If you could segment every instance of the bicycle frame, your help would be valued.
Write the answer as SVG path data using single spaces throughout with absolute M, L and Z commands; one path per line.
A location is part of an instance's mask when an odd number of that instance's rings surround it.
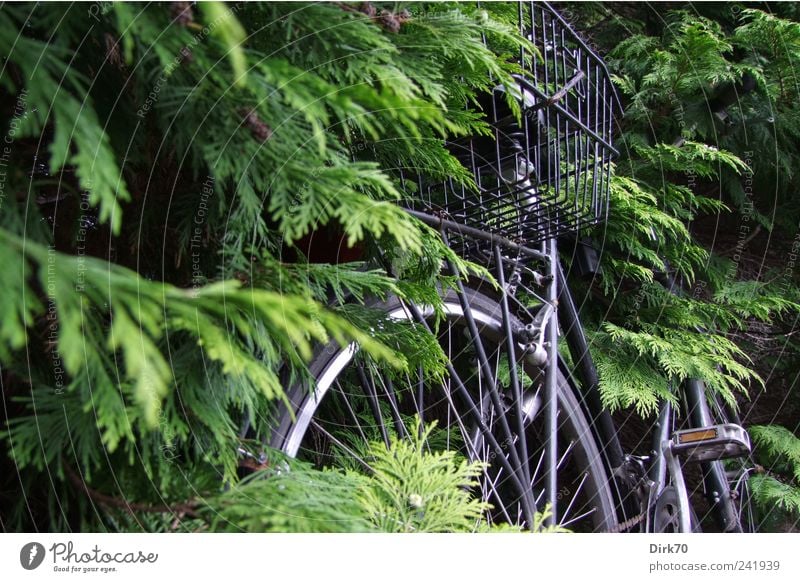
M 541 292 L 524 289 L 542 304 L 530 318 L 535 322 L 536 345 L 521 342 L 506 328 L 508 347 L 513 352 L 523 349 L 544 368 L 544 417 L 549 436 L 545 456 L 545 500 L 554 510 L 549 522 L 556 523 L 558 489 L 557 396 L 558 336 L 563 333 L 581 391 L 581 402 L 610 479 L 617 489 L 620 518 L 629 528 L 646 517 L 645 528 L 651 529 L 651 510 L 670 484 L 677 493 L 681 531 L 691 531 L 689 494 L 683 477 L 682 456 L 696 462 L 702 456 L 693 452 L 706 446 L 703 461 L 704 483 L 718 521 L 726 532 L 739 523 L 729 497 L 725 473 L 719 460 L 713 460 L 712 438 L 697 436 L 690 447 L 672 440 L 685 436 L 674 432 L 671 402 L 662 402 L 652 433 L 652 447 L 647 456 L 639 459 L 624 451 L 609 411 L 603 407 L 597 369 L 558 255 L 558 238 L 604 220 L 609 207 L 610 161 L 617 153 L 613 146 L 614 113 L 620 105 L 604 63 L 547 3 L 519 2 L 519 31 L 539 50 L 527 55 L 523 49 L 518 60 L 523 71 L 511 86 L 497 85 L 488 96 L 485 109 L 494 135 L 487 141 L 474 136 L 447 143 L 453 154 L 473 175 L 474 185 L 401 175 L 401 181 L 414 180 L 418 207 L 407 212 L 440 231 L 446 243 L 450 232 L 455 234 L 452 247 L 463 256 L 480 256 L 480 260 L 494 265 L 500 287 L 504 321 L 510 320 L 509 303 L 514 301 L 515 277 L 527 269 L 536 275 Z M 724 425 L 715 426 L 706 401 L 705 385 L 699 380 L 687 380 L 682 387 L 688 430 L 709 428 L 704 434 L 723 434 Z M 503 103 L 509 94 L 518 101 L 523 114 L 517 118 Z M 477 332 L 466 302 L 461 302 L 473 336 Z M 519 396 L 519 381 L 512 372 L 513 389 Z M 480 360 L 481 374 L 486 374 L 488 363 Z M 671 278 L 668 287 L 674 292 L 677 287 Z M 517 301 L 523 311 L 532 312 Z
M 674 428 L 672 418 L 674 410 L 670 402 L 661 402 L 658 418 L 651 433 L 652 443 L 646 471 L 638 459 L 624 452 L 609 411 L 602 405 L 597 368 L 594 364 L 575 300 L 570 291 L 558 254 L 557 239 L 548 239 L 531 248 L 491 233 L 455 222 L 443 216 L 408 210 L 414 216 L 430 226 L 439 229 L 446 242 L 448 231 L 491 244 L 497 279 L 501 287 L 501 304 L 507 317 L 510 300 L 515 300 L 505 273 L 507 266 L 513 271 L 528 268 L 533 264 L 539 267 L 544 289 L 539 295 L 547 312 L 540 322 L 543 333 L 539 338 L 539 344 L 545 351 L 545 402 L 544 406 L 545 422 L 551 436 L 546 445 L 545 462 L 545 500 L 554 510 L 548 522 L 557 523 L 557 503 L 558 491 L 557 472 L 558 454 L 556 404 L 557 393 L 556 368 L 558 364 L 558 335 L 562 332 L 574 366 L 573 372 L 581 387 L 581 400 L 595 438 L 599 444 L 605 466 L 617 492 L 621 520 L 635 512 L 645 519 L 645 531 L 652 531 L 651 512 L 657 499 L 671 482 L 677 493 L 680 510 L 680 531 L 691 531 L 690 501 L 680 459 L 671 452 L 670 441 Z M 735 531 L 738 521 L 729 496 L 723 494 L 728 488 L 721 461 L 710 461 L 703 466 L 705 488 L 712 503 L 712 510 L 723 531 Z M 682 385 L 688 427 L 698 429 L 713 426 L 704 384 L 692 378 Z M 512 377 L 515 390 L 519 391 L 517 379 Z M 512 343 L 511 330 L 507 329 L 508 341 Z M 516 256 L 503 259 L 503 252 Z
M 540 323 L 544 333 L 539 335 L 538 346 L 545 349 L 544 412 L 549 435 L 557 435 L 557 378 L 559 326 L 566 331 L 569 347 L 583 380 L 585 405 L 592 428 L 598 441 L 604 444 L 603 452 L 606 465 L 612 474 L 620 468 L 625 459 L 608 411 L 602 407 L 597 380 L 597 373 L 590 356 L 573 298 L 564 282 L 564 276 L 559 259 L 556 239 L 549 239 L 532 248 L 518 244 L 505 238 L 457 223 L 441 216 L 436 216 L 415 210 L 407 210 L 414 216 L 427 224 L 440 230 L 445 241 L 448 230 L 492 244 L 497 278 L 501 286 L 501 303 L 507 320 L 509 296 L 505 273 L 506 262 L 514 269 L 525 268 L 531 261 L 543 266 L 544 273 L 539 273 L 545 290 L 539 295 L 544 301 L 544 309 L 548 310 Z M 556 438 L 549 438 L 545 455 L 545 501 L 551 506 L 553 514 L 548 518 L 550 523 L 557 523 L 557 509 L 558 485 L 557 481 L 558 445 Z M 501 250 L 517 253 L 518 257 L 507 261 L 503 260 Z M 512 377 L 515 390 L 519 390 L 517 379 Z M 511 341 L 511 330 L 507 328 L 508 340 Z

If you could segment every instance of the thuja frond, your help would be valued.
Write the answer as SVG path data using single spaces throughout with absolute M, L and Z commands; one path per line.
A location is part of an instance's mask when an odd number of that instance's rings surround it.
M 300 262 L 294 263 L 282 263 L 273 258 L 269 253 L 262 253 L 262 257 L 253 270 L 252 282 L 255 286 L 280 292 L 301 295 L 306 294 L 317 301 L 343 304 L 349 301 L 361 303 L 366 299 L 383 299 L 392 294 L 400 294 L 400 283 L 380 270 L 371 268 L 363 262 L 329 264 Z
M 569 529 L 557 524 L 547 524 L 547 520 L 552 517 L 552 508 L 548 503 L 541 512 L 537 512 L 534 514 L 533 523 L 531 530 L 536 533 L 571 533 Z
M 363 487 L 366 480 L 365 476 L 333 470 L 316 470 L 306 464 L 276 460 L 274 465 L 242 482 L 229 491 L 208 499 L 200 512 L 208 521 L 209 530 L 220 532 L 361 532 L 373 530 L 358 496 L 359 489 Z
M 157 425 L 160 405 L 171 384 L 171 369 L 159 345 L 166 332 L 184 331 L 194 337 L 210 360 L 220 363 L 225 374 L 246 379 L 270 399 L 284 397 L 283 389 L 275 371 L 281 360 L 299 363 L 312 354 L 312 342 L 333 340 L 343 345 L 355 340 L 372 357 L 401 366 L 403 359 L 339 316 L 306 297 L 286 295 L 258 289 L 243 289 L 238 281 L 223 281 L 191 290 L 146 280 L 125 269 L 93 258 L 62 255 L 32 242 L 26 242 L 4 231 L 0 231 L 3 249 L 21 270 L 14 274 L 18 292 L 35 296 L 25 271 L 33 264 L 37 266 L 41 287 L 54 290 L 49 297 L 58 315 L 58 346 L 66 371 L 74 376 L 97 373 L 110 358 L 104 354 L 104 346 L 88 344 L 83 338 L 105 336 L 108 349 L 120 355 L 125 378 L 133 383 L 130 396 L 142 410 L 141 422 L 149 429 Z M 18 348 L 26 339 L 24 329 L 30 326 L 38 305 L 31 301 L 14 317 L 7 318 L 0 329 L 4 341 Z M 87 329 L 91 324 L 107 329 Z M 102 388 L 113 390 L 113 382 Z
M 771 476 L 763 474 L 757 474 L 750 477 L 748 483 L 755 501 L 762 509 L 766 513 L 773 511 L 776 507 L 781 509 L 796 516 L 800 515 L 800 486 L 798 486 L 783 482 Z
M 656 363 L 651 358 L 642 356 L 632 349 L 619 349 L 618 345 L 607 351 L 602 347 L 612 348 L 601 339 L 593 339 L 593 345 L 598 348 L 593 352 L 599 376 L 601 395 L 604 406 L 613 411 L 632 407 L 642 416 L 648 416 L 656 412 L 661 401 L 676 402 L 676 396 L 669 388 L 668 382 Z
M 603 330 L 616 345 L 629 347 L 640 357 L 650 358 L 667 378 L 680 382 L 689 378 L 702 378 L 708 387 L 715 391 L 729 403 L 735 405 L 735 392 L 746 392 L 750 382 L 764 385 L 762 381 L 755 371 L 739 362 L 739 360 L 748 361 L 747 355 L 735 344 L 724 336 L 715 333 L 665 328 L 650 324 L 642 325 L 642 331 L 631 331 L 608 322 L 603 325 Z
M 621 279 L 630 278 L 640 282 L 653 281 L 653 271 L 663 270 L 667 260 L 685 276 L 693 278 L 694 270 L 702 265 L 709 254 L 692 242 L 688 229 L 677 212 L 671 212 L 659 202 L 665 198 L 660 191 L 639 180 L 628 177 L 617 171 L 612 177 L 610 191 L 610 202 L 614 220 L 609 222 L 604 231 L 605 248 L 610 251 L 602 256 L 604 275 L 602 282 L 605 293 L 612 293 Z M 671 190 L 673 196 L 677 192 L 681 198 L 690 198 L 672 206 L 684 208 L 686 203 L 692 204 L 697 201 L 686 192 Z
M 769 464 L 780 463 L 786 472 L 792 475 L 796 483 L 800 486 L 800 439 L 787 429 L 779 425 L 755 425 L 748 429 L 755 443 L 759 449 L 763 449 L 763 456 L 774 460 Z
M 800 51 L 800 24 L 789 19 L 781 18 L 762 10 L 747 8 L 740 13 L 740 26 L 736 28 L 733 37 L 734 43 L 755 56 L 759 54 L 765 57 L 759 63 L 763 69 L 757 68 L 760 84 L 766 87 L 773 98 L 788 98 L 792 95 L 797 95 L 797 88 L 791 83 L 782 83 L 781 80 L 796 70 L 796 58 Z
M 417 427 L 411 430 L 412 439 L 396 440 L 388 450 L 383 443 L 376 443 L 370 447 L 369 462 L 372 472 L 368 486 L 358 494 L 368 519 L 378 530 L 390 532 L 446 532 L 473 531 L 480 520 L 483 512 L 489 506 L 472 496 L 468 489 L 477 485 L 476 479 L 482 471 L 482 465 L 459 459 L 453 451 L 426 452 L 425 442 L 433 428 L 429 426 L 422 431 Z
M 224 1 L 210 1 L 197 5 L 203 13 L 207 22 L 213 22 L 217 24 L 212 33 L 225 47 L 233 74 L 233 83 L 240 86 L 245 86 L 247 81 L 247 63 L 243 45 L 247 35 L 242 25 L 226 6 Z
M 635 152 L 643 157 L 643 163 L 654 169 L 657 168 L 662 172 L 680 171 L 689 168 L 700 177 L 711 177 L 717 175 L 722 165 L 738 173 L 747 170 L 747 165 L 737 156 L 724 150 L 702 143 L 686 140 L 679 146 L 663 143 L 659 143 L 652 147 L 634 146 Z
M 753 318 L 763 321 L 768 321 L 773 317 L 792 311 L 800 311 L 800 304 L 785 295 L 784 289 L 779 289 L 774 286 L 757 281 L 729 281 L 715 292 L 714 297 L 715 301 L 729 308 L 742 318 Z
M 778 527 L 781 519 L 785 519 L 787 513 L 794 522 L 800 517 L 800 438 L 782 425 L 753 425 L 747 429 L 755 443 L 754 456 L 756 462 L 748 481 L 752 497 L 766 524 Z
M 20 123 L 20 136 L 38 137 L 48 122 L 52 124 L 54 132 L 49 148 L 49 168 L 53 174 L 69 164 L 73 166 L 81 187 L 89 192 L 89 201 L 100 208 L 100 221 L 111 223 L 112 232 L 119 233 L 122 217 L 120 203 L 129 200 L 130 196 L 114 151 L 88 94 L 89 80 L 72 65 L 73 55 L 67 47 L 55 42 L 44 42 L 18 32 L 28 17 L 23 6 L 9 7 L 0 14 L 0 52 L 7 56 L 8 63 L 20 68 L 19 84 L 13 88 L 20 93 L 20 100 L 24 105 Z M 3 82 L 8 85 L 9 76 L 3 74 Z
M 305 463 L 286 459 L 275 453 L 266 468 L 227 491 L 198 503 L 197 513 L 208 521 L 209 530 L 220 531 L 348 532 L 352 531 L 427 532 L 518 531 L 518 528 L 487 526 L 482 514 L 489 506 L 473 496 L 472 489 L 483 469 L 481 464 L 468 462 L 452 451 L 432 452 L 436 429 L 432 424 L 420 430 L 419 418 L 410 420 L 408 428 L 409 439 L 394 439 L 389 448 L 381 441 L 368 442 L 362 446 L 370 470 L 315 469 Z M 565 531 L 561 528 L 547 528 L 542 525 L 549 514 L 546 509 L 537 515 L 534 531 Z
M 422 326 L 415 322 L 404 319 L 396 319 L 389 316 L 382 309 L 372 309 L 361 306 L 345 305 L 335 310 L 359 329 L 367 329 L 376 341 L 403 355 L 405 366 L 394 370 L 386 370 L 386 374 L 404 380 L 406 373 L 417 373 L 420 369 L 428 381 L 433 383 L 441 381 L 445 374 L 445 369 L 448 359 L 441 346 L 436 335 L 429 332 Z M 373 366 L 383 367 L 381 362 L 374 359 L 367 350 L 357 356 L 368 359 Z

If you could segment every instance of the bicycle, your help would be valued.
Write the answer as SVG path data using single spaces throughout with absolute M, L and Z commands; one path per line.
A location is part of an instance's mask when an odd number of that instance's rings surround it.
M 546 3 L 519 2 L 519 26 L 536 50 L 519 54 L 520 73 L 513 87 L 498 85 L 486 102 L 494 139 L 474 137 L 448 143 L 452 152 L 470 171 L 475 181 L 472 187 L 452 181 L 434 182 L 406 170 L 401 179 L 414 182 L 421 203 L 406 210 L 440 232 L 442 239 L 460 255 L 489 266 L 500 288 L 476 278 L 441 291 L 441 322 L 432 308 L 395 298 L 371 304 L 389 320 L 412 323 L 436 337 L 447 359 L 445 378 L 427 378 L 422 370 L 397 375 L 361 357 L 357 346 L 321 345 L 309 367 L 313 382 L 298 382 L 287 390 L 289 405 L 279 409 L 270 445 L 293 457 L 304 457 L 324 466 L 343 456 L 368 467 L 357 442 L 408 436 L 410 418 L 437 423 L 439 447 L 459 450 L 467 459 L 486 463 L 477 494 L 493 505 L 486 520 L 530 527 L 538 510 L 550 508 L 549 522 L 577 531 L 694 531 L 698 525 L 683 470 L 684 463 L 700 463 L 714 514 L 725 532 L 743 530 L 734 492 L 737 476 L 728 478 L 721 459 L 747 456 L 751 447 L 746 431 L 716 410 L 714 418 L 701 380 L 690 380 L 682 387 L 688 408 L 683 426 L 677 427 L 672 404 L 662 403 L 647 459 L 625 453 L 609 412 L 602 407 L 596 367 L 559 257 L 558 240 L 602 221 L 608 213 L 610 162 L 617 153 L 612 143 L 617 98 L 604 63 L 553 8 Z M 558 353 L 561 333 L 571 365 Z M 518 101 L 522 117 L 511 114 L 509 99 Z M 444 270 L 455 274 L 455 265 L 447 264 Z

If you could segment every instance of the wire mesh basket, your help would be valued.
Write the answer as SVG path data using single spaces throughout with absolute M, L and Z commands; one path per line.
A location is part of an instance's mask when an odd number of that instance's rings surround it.
M 616 153 L 612 143 L 612 131 L 617 100 L 608 72 L 603 62 L 571 29 L 567 22 L 545 2 L 519 2 L 519 30 L 532 43 L 534 50 L 522 50 L 517 58 L 523 73 L 514 76 L 515 86 L 496 86 L 483 105 L 495 134 L 491 137 L 476 137 L 449 142 L 447 147 L 471 173 L 475 183 L 468 186 L 451 179 L 437 182 L 428 181 L 424 176 L 414 176 L 418 198 L 426 211 L 445 214 L 451 220 L 520 242 L 530 244 L 576 231 L 602 221 L 607 214 L 611 159 Z M 522 117 L 514 116 L 508 99 L 515 99 L 520 105 Z

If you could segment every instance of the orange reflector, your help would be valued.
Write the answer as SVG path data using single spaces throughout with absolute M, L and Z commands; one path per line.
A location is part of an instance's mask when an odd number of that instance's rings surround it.
M 682 433 L 678 435 L 679 444 L 691 443 L 700 441 L 711 440 L 717 438 L 718 434 L 716 429 L 700 429 L 700 430 Z

